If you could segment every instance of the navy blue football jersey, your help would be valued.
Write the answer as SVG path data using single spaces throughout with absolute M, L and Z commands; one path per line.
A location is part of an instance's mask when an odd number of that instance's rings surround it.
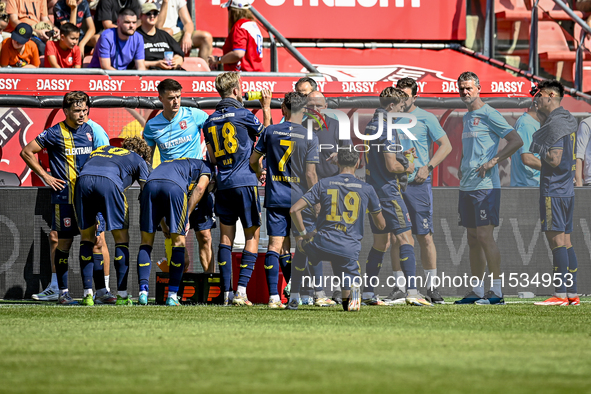
M 357 259 L 361 250 L 361 242 L 364 232 L 364 218 L 366 210 L 373 214 L 381 211 L 380 201 L 373 187 L 349 174 L 339 174 L 339 175 L 321 180 L 315 185 L 302 197 L 311 207 L 319 203 L 321 207 L 317 220 L 317 233 L 314 237 L 313 243 L 320 249 L 333 254 Z
M 392 139 L 388 141 L 386 124 L 387 120 L 387 112 L 382 109 L 377 109 L 372 118 L 366 127 L 365 135 L 374 135 L 380 131 L 380 112 L 383 116 L 382 121 L 382 131 L 378 139 L 364 142 L 370 147 L 365 154 L 366 168 L 366 180 L 375 190 L 381 200 L 391 200 L 393 196 L 400 195 L 399 175 L 388 171 L 385 161 L 384 154 L 388 152 L 396 154 L 398 160 L 403 162 L 404 158 L 401 152 L 402 148 L 396 129 L 392 131 Z
M 248 110 L 242 107 L 227 106 L 216 110 L 207 120 L 203 127 L 206 144 L 210 146 L 213 150 L 218 171 L 217 180 L 218 190 L 248 186 L 258 186 L 258 180 L 254 171 L 250 168 L 249 161 L 257 136 L 263 131 L 263 126 L 256 117 Z
M 188 193 L 191 191 L 202 175 L 204 175 L 211 179 L 211 172 L 208 166 L 202 159 L 181 158 L 163 162 L 151 172 L 148 177 L 147 182 L 154 180 L 162 180 L 171 181 L 175 183 Z
M 66 182 L 64 189 L 60 191 L 52 191 L 51 198 L 52 204 L 74 204 L 74 192 L 76 180 L 82 167 L 90 155 L 93 149 L 93 129 L 86 122 L 76 129 L 70 128 L 65 122 L 61 122 L 42 132 L 35 140 L 42 148 L 46 148 L 49 156 L 49 164 L 52 176 Z
M 575 155 L 576 131 L 563 137 L 554 144 L 551 149 L 558 148 L 563 150 L 561 162 L 558 166 L 553 167 L 544 160 L 542 160 L 542 164 L 540 180 L 540 188 L 541 196 L 548 197 L 571 197 L 575 196 L 573 183 L 575 171 Z
M 92 152 L 90 157 L 84 165 L 79 176 L 90 175 L 102 176 L 108 178 L 115 183 L 121 192 L 125 191 L 130 185 L 137 181 L 145 182 L 149 174 L 149 170 L 145 161 L 138 154 L 122 148 L 111 146 L 102 146 Z
M 267 172 L 265 190 L 265 207 L 276 208 L 289 208 L 296 201 L 309 189 L 306 178 L 306 164 L 310 163 L 317 164 L 319 160 L 318 153 L 318 141 L 316 135 L 312 134 L 312 139 L 307 139 L 307 131 L 302 125 L 289 122 L 285 122 L 277 125 L 272 125 L 266 128 L 261 135 L 255 147 L 256 151 L 266 156 Z

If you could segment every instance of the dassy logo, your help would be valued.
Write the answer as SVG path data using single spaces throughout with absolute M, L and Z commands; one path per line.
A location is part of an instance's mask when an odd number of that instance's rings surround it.
M 337 119 L 339 126 L 339 140 L 350 140 L 352 136 L 351 133 L 351 123 L 353 126 L 353 135 L 360 140 L 368 142 L 374 141 L 380 139 L 386 132 L 386 137 L 388 141 L 393 141 L 393 131 L 397 129 L 397 133 L 403 132 L 409 140 L 418 140 L 409 130 L 417 124 L 417 119 L 413 114 L 405 113 L 391 112 L 387 113 L 385 121 L 383 112 L 378 113 L 377 127 L 368 127 L 367 130 L 374 132 L 370 134 L 361 133 L 359 127 L 359 116 L 358 112 L 354 112 L 351 120 L 347 114 L 342 111 L 333 109 L 322 109 L 320 112 L 310 108 L 306 109 L 311 120 L 307 122 L 307 138 L 311 140 L 313 136 L 314 123 L 320 128 L 324 127 L 328 129 L 325 117 L 327 115 Z M 383 144 L 366 144 L 352 145 L 352 148 L 357 152 L 366 152 L 371 149 L 386 150 L 391 153 L 401 152 L 403 149 L 402 145 L 394 144 L 386 146 Z M 340 148 L 332 144 L 319 144 L 319 151 L 325 150 L 338 149 Z

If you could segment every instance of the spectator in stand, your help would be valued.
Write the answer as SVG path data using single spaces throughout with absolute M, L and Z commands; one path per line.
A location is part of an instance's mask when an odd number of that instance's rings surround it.
M 45 53 L 45 68 L 81 68 L 82 62 L 81 50 L 77 45 L 80 35 L 80 29 L 71 23 L 67 22 L 60 26 L 60 42 L 48 41 Z
M 45 43 L 55 35 L 59 34 L 58 30 L 54 28 L 48 17 L 47 4 L 47 0 L 7 0 L 6 11 L 9 16 L 9 24 L 4 31 L 9 32 L 13 32 L 20 23 L 27 23 L 33 28 L 33 36 L 32 41 L 38 46 L 38 53 L 44 53 L 45 49 Z
M 251 4 L 254 0 L 229 0 L 221 5 L 222 8 L 228 8 L 228 24 L 230 31 L 222 49 L 224 55 L 221 57 L 210 56 L 209 61 L 209 65 L 212 70 L 216 69 L 218 64 L 222 64 L 224 71 L 243 71 L 247 72 L 260 71 L 265 71 L 262 64 L 263 48 L 262 46 L 263 38 L 254 16 L 250 10 Z
M 55 25 L 59 28 L 64 24 L 69 22 L 79 28 L 80 38 L 78 45 L 82 54 L 84 54 L 86 45 L 92 39 L 95 34 L 96 30 L 89 6 L 87 0 L 59 0 L 54 7 L 54 19 Z M 83 21 L 86 22 L 87 29 L 85 32 L 82 28 Z M 94 46 L 95 42 L 91 42 L 92 46 Z
M 6 4 L 4 1 L 0 1 L 0 31 L 2 31 L 2 35 L 3 39 L 7 38 L 11 35 L 10 34 L 3 31 L 8 27 L 9 23 L 9 17 L 7 13 L 6 12 Z
M 583 120 L 579 125 L 576 137 L 576 161 L 575 184 L 576 187 L 585 186 L 591 186 L 591 143 L 589 143 L 591 138 L 591 116 Z
M 94 68 L 101 68 L 107 70 L 123 70 L 128 69 L 132 62 L 135 61 L 135 69 L 140 70 L 145 70 L 144 41 L 142 35 L 136 32 L 137 22 L 135 11 L 129 8 L 124 8 L 119 13 L 117 20 L 117 27 L 106 30 L 102 33 L 98 41 L 89 67 Z
M 184 55 L 179 44 L 167 33 L 163 30 L 156 28 L 156 22 L 158 18 L 159 11 L 154 3 L 143 3 L 142 10 L 141 27 L 137 30 L 143 37 L 144 41 L 145 63 L 146 68 L 151 69 L 161 69 L 165 70 L 178 69 L 182 66 L 184 59 Z M 171 60 L 167 61 L 165 58 L 165 52 L 173 52 L 174 54 Z
M 0 57 L 0 66 L 4 67 L 9 66 L 13 67 L 32 68 L 38 68 L 40 65 L 40 61 L 38 49 L 31 40 L 33 29 L 28 23 L 19 23 L 12 33 L 11 38 L 6 38 L 2 43 L 2 47 Z
M 141 16 L 141 9 L 138 0 L 99 0 L 94 17 L 94 23 L 96 30 L 95 41 L 98 41 L 99 35 L 103 30 L 111 29 L 117 27 L 119 23 L 117 23 L 120 11 L 126 8 L 133 10 L 138 20 Z
M 196 30 L 188 10 L 186 0 L 138 0 L 142 3 L 154 3 L 160 11 L 160 15 L 157 22 L 156 27 L 164 30 L 174 37 L 175 41 L 179 43 L 184 53 L 189 54 L 191 48 L 199 48 L 199 57 L 207 61 L 211 55 L 213 43 L 212 34 L 206 31 Z M 179 17 L 182 24 L 183 28 L 178 27 Z

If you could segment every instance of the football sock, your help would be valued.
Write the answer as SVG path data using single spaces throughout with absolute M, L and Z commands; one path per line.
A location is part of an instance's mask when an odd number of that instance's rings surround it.
M 82 278 L 83 289 L 92 289 L 93 273 L 94 266 L 93 261 L 93 252 L 92 250 L 94 245 L 93 242 L 87 241 L 80 241 L 80 250 L 79 259 Z
M 85 297 L 88 295 L 90 295 L 92 298 L 93 292 L 92 288 L 88 288 L 90 289 L 84 289 L 83 294 L 84 298 Z
M 415 287 L 415 289 L 408 289 L 407 293 L 409 297 L 410 296 L 416 296 L 418 295 L 418 291 Z
M 102 253 L 93 253 L 93 277 L 96 290 L 105 289 L 104 272 L 104 261 Z
M 292 263 L 291 282 L 291 292 L 299 295 L 302 282 L 303 275 L 306 268 L 307 262 L 307 258 L 305 254 L 298 250 L 296 250 Z
M 406 284 L 407 290 L 416 289 L 416 262 L 415 258 L 414 247 L 408 244 L 400 245 L 400 261 L 401 267 L 406 279 Z
M 501 287 L 502 281 L 501 279 L 493 279 L 492 282 L 492 286 L 490 290 L 494 292 L 497 296 L 501 297 L 503 296 Z
M 172 253 L 170 265 L 169 276 L 169 295 L 171 291 L 174 293 L 178 292 L 184 269 L 185 257 L 185 247 L 172 247 Z
M 51 288 L 58 288 L 57 279 L 57 275 L 56 273 L 52 273 L 51 278 L 51 282 L 50 284 Z
M 479 280 L 478 283 L 478 285 L 473 287 L 473 291 L 477 296 L 481 298 L 484 297 L 484 281 Z
M 222 276 L 223 287 L 225 292 L 230 291 L 231 287 L 232 265 L 232 250 L 231 246 L 223 244 L 219 244 L 218 257 L 218 262 L 219 270 Z
M 435 289 L 434 279 L 437 275 L 437 269 L 435 268 L 436 269 L 424 270 L 425 276 L 425 287 L 429 290 L 433 290 L 434 287 Z
M 114 263 L 116 271 L 117 281 L 117 291 L 126 291 L 128 282 L 129 262 L 129 254 L 128 243 L 121 243 L 115 245 L 115 261 Z
M 271 295 L 270 298 L 270 302 L 279 302 L 280 300 L 280 298 L 278 294 L 276 295 Z
M 140 245 L 137 262 L 138 278 L 139 283 L 140 287 L 140 291 L 144 291 L 148 292 L 148 288 L 150 272 L 151 268 L 151 257 L 152 247 L 148 245 Z
M 292 257 L 290 253 L 286 254 L 284 254 L 279 256 L 279 262 L 281 267 L 282 273 L 286 283 L 288 283 L 291 277 L 291 265 Z
M 240 272 L 239 276 L 238 285 L 246 288 L 251 277 L 257 258 L 257 254 L 253 253 L 243 250 L 242 254 L 242 258 L 240 264 Z
M 109 292 L 110 290 L 110 286 L 109 282 L 110 278 L 110 275 L 105 275 L 104 278 L 105 283 L 105 287 Z
M 576 297 L 577 293 L 577 278 L 578 262 L 576 254 L 574 249 L 571 245 L 571 247 L 567 249 L 568 253 L 568 273 L 572 275 L 572 277 L 567 277 L 567 283 L 572 281 L 572 286 L 567 288 L 567 292 L 571 298 Z
M 168 296 L 168 297 L 173 299 L 177 300 L 177 291 L 170 291 L 169 289 Z M 177 289 L 178 291 L 178 287 L 177 285 Z M 170 285 L 169 288 L 170 290 Z
M 404 272 L 402 271 L 394 271 L 394 274 L 393 272 L 396 282 L 396 286 L 403 292 L 407 291 L 406 290 L 406 284 L 403 282 L 406 282 L 402 279 L 400 278 L 404 278 Z
M 349 303 L 350 299 L 348 296 L 347 298 L 343 298 L 342 301 L 343 310 L 346 311 L 348 311 Z
M 267 251 L 264 265 L 266 277 L 267 282 L 270 296 L 278 295 L 278 288 L 279 270 L 279 253 L 272 251 Z
M 127 298 L 128 296 L 128 294 L 126 290 L 119 290 L 117 294 L 119 296 L 123 298 Z
M 569 263 L 569 259 L 568 252 L 565 246 L 555 247 L 552 251 L 553 259 L 554 273 L 555 277 L 559 280 L 560 286 L 556 287 L 555 288 L 556 293 L 561 295 L 561 298 L 565 298 L 567 289 L 566 288 L 566 280 L 565 276 L 568 270 Z
M 236 293 L 241 296 L 246 296 L 246 287 L 244 286 L 238 285 L 237 287 L 237 291 Z
M 368 255 L 366 263 L 366 285 L 363 292 L 374 293 L 374 287 L 371 285 L 373 277 L 378 277 L 382 264 L 383 259 L 385 252 L 376 249 L 372 247 Z

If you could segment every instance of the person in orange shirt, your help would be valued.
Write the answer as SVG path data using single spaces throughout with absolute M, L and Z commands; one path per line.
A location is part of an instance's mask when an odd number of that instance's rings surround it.
M 9 66 L 13 67 L 34 68 L 38 68 L 40 65 L 39 53 L 36 45 L 31 40 L 33 30 L 31 26 L 26 23 L 20 23 L 13 31 L 10 38 L 6 38 L 2 43 L 0 55 L 0 66 L 4 67 Z

